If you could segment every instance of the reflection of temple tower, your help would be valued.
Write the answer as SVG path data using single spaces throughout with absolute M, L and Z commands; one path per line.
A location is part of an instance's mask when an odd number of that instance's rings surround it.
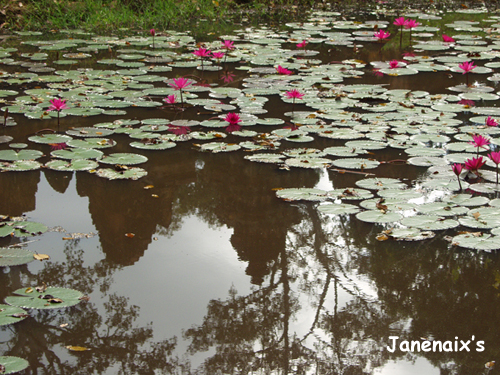
M 2 198 L 0 201 L 0 214 L 7 215 L 18 216 L 26 212 L 33 211 L 36 205 L 36 193 L 38 189 L 38 184 L 40 180 L 40 171 L 30 171 L 26 172 L 10 172 L 0 173 L 0 191 L 2 194 Z
M 260 284 L 264 276 L 269 273 L 269 265 L 271 260 L 275 259 L 285 246 L 286 236 L 290 227 L 301 221 L 301 215 L 295 207 L 276 198 L 273 188 L 286 187 L 313 187 L 319 177 L 316 171 L 297 169 L 289 172 L 277 170 L 277 166 L 273 165 L 255 163 L 244 160 L 241 152 L 222 155 L 203 154 L 205 165 L 204 169 L 200 171 L 195 188 L 195 195 L 204 197 L 203 201 L 207 206 L 200 209 L 200 214 L 216 214 L 217 218 L 223 223 L 235 229 L 230 241 L 237 252 L 240 259 L 248 262 L 247 272 L 252 278 L 252 283 Z M 207 195 L 212 198 L 207 200 Z
M 85 173 L 77 174 L 77 189 L 79 196 L 89 196 L 89 211 L 92 216 L 93 222 L 98 231 L 103 251 L 108 259 L 121 265 L 130 265 L 134 263 L 143 255 L 159 225 L 167 228 L 172 220 L 172 202 L 180 186 L 193 181 L 194 175 L 194 160 L 186 150 L 172 150 L 161 152 L 144 153 L 149 159 L 148 164 L 140 165 L 148 171 L 148 176 L 136 181 L 123 180 L 111 181 Z M 133 238 L 126 237 L 127 232 L 135 234 Z M 154 185 L 153 189 L 143 189 L 147 185 Z M 156 194 L 157 198 L 151 195 Z

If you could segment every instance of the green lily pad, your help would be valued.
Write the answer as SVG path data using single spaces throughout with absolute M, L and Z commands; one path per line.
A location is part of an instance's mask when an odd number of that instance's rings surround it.
M 497 250 L 500 249 L 500 236 L 493 236 L 489 234 L 476 235 L 470 234 L 462 234 L 455 236 L 452 240 L 452 245 L 458 246 L 462 247 L 476 250 L 480 250 L 489 252 L 493 250 Z
M 4 366 L 6 370 L 1 374 L 11 374 L 16 373 L 22 371 L 28 367 L 30 363 L 26 360 L 22 358 L 13 356 L 0 356 L 0 364 Z
M 84 139 L 73 139 L 67 142 L 67 146 L 78 148 L 95 149 L 101 149 L 108 148 L 112 147 L 116 145 L 116 141 L 112 139 L 102 138 L 86 138 Z
M 147 171 L 141 168 L 131 168 L 124 170 L 117 171 L 113 169 L 109 168 L 101 168 L 96 171 L 96 174 L 100 177 L 106 178 L 110 180 L 125 179 L 136 180 L 143 177 L 147 175 Z
M 275 191 L 277 197 L 286 201 L 298 201 L 302 200 L 309 201 L 323 201 L 329 198 L 328 193 L 324 190 L 312 188 L 286 188 Z
M 401 214 L 394 212 L 385 211 L 377 210 L 367 210 L 356 214 L 356 218 L 362 221 L 370 223 L 383 223 L 398 222 L 402 218 Z
M 368 210 L 376 210 L 378 206 L 382 206 L 386 211 L 405 211 L 414 210 L 415 204 L 409 203 L 405 200 L 397 199 L 393 199 L 376 198 L 372 199 L 368 199 L 361 202 L 360 206 Z
M 33 253 L 25 249 L 19 248 L 0 248 L 0 267 L 13 266 L 19 265 L 26 264 L 34 260 Z M 10 227 L 12 231 L 14 231 L 13 227 Z
M 398 179 L 392 178 L 365 178 L 367 179 L 360 180 L 355 183 L 358 186 L 365 189 L 377 190 L 386 189 L 403 189 L 407 187 L 407 185 Z
M 431 231 L 421 231 L 416 228 L 395 228 L 390 231 L 389 236 L 396 240 L 405 241 L 419 241 L 435 237 L 435 233 Z
M 56 157 L 62 159 L 71 159 L 69 160 L 78 159 L 99 159 L 103 156 L 103 152 L 96 149 L 88 148 L 90 149 L 84 148 L 70 148 L 68 149 L 51 151 L 51 157 Z
M 452 204 L 464 206 L 466 207 L 481 206 L 488 204 L 491 201 L 487 197 L 481 196 L 473 196 L 469 194 L 458 194 L 454 195 L 450 195 L 443 198 L 443 201 Z
M 14 230 L 14 235 L 17 237 L 24 237 L 38 235 L 45 233 L 48 229 L 44 224 L 36 222 L 24 221 L 19 222 L 15 222 L 12 226 Z
M 154 143 L 132 142 L 131 141 L 130 146 L 135 148 L 149 150 L 164 150 L 172 148 L 178 145 L 174 142 L 173 142 L 166 140 L 160 139 Z
M 415 216 L 407 217 L 401 220 L 401 224 L 405 225 L 405 226 L 417 228 L 423 230 L 445 230 L 457 227 L 459 224 L 456 220 L 450 219 L 445 219 L 442 217 L 435 215 L 417 215 Z
M 66 143 L 73 139 L 72 138 L 72 137 L 66 135 L 58 134 L 54 134 L 45 134 L 36 136 L 32 136 L 28 138 L 31 141 L 35 143 L 47 144 L 56 143 Z
M 257 154 L 249 155 L 245 156 L 244 158 L 251 161 L 265 163 L 282 163 L 285 156 L 281 154 L 263 153 L 259 154 Z
M 342 203 L 340 204 L 328 204 L 320 205 L 316 208 L 321 212 L 327 214 L 337 215 L 348 214 L 354 214 L 359 212 L 360 208 L 354 205 Z
M 53 309 L 69 307 L 78 304 L 83 296 L 83 293 L 75 290 L 66 288 L 49 287 L 42 293 L 38 292 L 35 288 L 22 288 L 12 292 L 18 296 L 9 296 L 5 298 L 5 302 L 10 305 L 28 309 Z M 48 299 L 40 298 L 49 295 L 61 300 L 63 302 L 55 302 Z
M 69 161 L 63 160 L 53 160 L 46 163 L 45 167 L 53 170 L 70 172 L 77 171 L 86 171 L 98 168 L 98 164 L 96 161 L 84 159 L 73 159 Z
M 378 161 L 369 159 L 357 158 L 351 158 L 349 159 L 339 159 L 332 161 L 332 165 L 339 168 L 356 169 L 361 169 L 361 170 L 377 168 L 380 164 Z
M 39 169 L 41 168 L 41 164 L 39 162 L 31 160 L 20 160 L 10 163 L 6 162 L 2 163 L 0 163 L 0 170 L 7 171 L 29 171 Z
M 433 202 L 415 206 L 416 210 L 422 213 L 443 216 L 445 217 L 448 216 L 462 215 L 468 213 L 469 209 L 465 207 L 451 205 L 444 202 Z
M 67 131 L 66 132 L 69 136 L 86 137 L 90 138 L 93 137 L 105 137 L 110 135 L 113 134 L 113 130 L 101 128 L 93 127 L 83 127 L 79 128 L 74 128 Z
M 24 309 L 17 307 L 8 305 L 0 304 L 0 326 L 4 326 L 17 323 L 27 318 L 28 317 L 27 313 Z M 0 364 L 2 364 L 1 359 L 3 357 L 0 357 Z M 4 374 L 4 372 L 1 373 Z
M 297 158 L 293 157 L 295 158 L 290 158 L 285 161 L 285 165 L 292 167 L 308 168 L 317 169 L 328 167 L 333 162 L 329 159 L 325 158 L 312 157 L 314 158 Z
M 17 152 L 14 150 L 1 150 L 0 153 L 0 160 L 12 161 L 23 160 L 34 160 L 39 158 L 43 156 L 43 152 L 36 150 L 28 150 L 24 149 Z
M 147 162 L 148 158 L 142 155 L 129 153 L 114 153 L 104 157 L 99 161 L 106 164 L 114 164 L 131 165 L 135 165 Z
M 223 142 L 213 142 L 209 143 L 206 143 L 201 145 L 200 150 L 203 151 L 209 151 L 213 153 L 225 152 L 229 152 L 238 150 L 242 147 L 241 146 L 237 144 L 230 144 Z

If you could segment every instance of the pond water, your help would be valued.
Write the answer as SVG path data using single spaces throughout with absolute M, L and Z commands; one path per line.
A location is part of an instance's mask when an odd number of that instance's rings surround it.
M 478 10 L 450 14 L 406 14 L 422 25 L 401 32 L 390 17 L 359 21 L 331 13 L 313 14 L 308 22 L 284 24 L 282 30 L 237 25 L 232 34 L 200 40 L 172 31 L 145 35 L 106 37 L 71 31 L 47 37 L 24 32 L 6 41 L 0 51 L 0 106 L 8 126 L 0 129 L 0 180 L 2 224 L 0 230 L 1 255 L 0 300 L 23 306 L 37 302 L 35 286 L 73 289 L 90 298 L 60 297 L 67 308 L 50 299 L 12 325 L 5 306 L 0 313 L 0 355 L 24 358 L 29 365 L 25 374 L 459 374 L 494 373 L 500 345 L 499 314 L 500 263 L 496 251 L 500 246 L 496 169 L 488 154 L 497 150 L 499 129 L 485 123 L 500 119 L 497 70 L 500 66 L 500 19 Z M 489 161 L 479 169 L 459 173 L 461 187 L 451 167 L 480 155 Z M 22 248 L 51 259 L 6 266 L 15 257 L 23 257 Z M 205 49 L 228 53 L 218 61 L 194 56 L 203 41 Z M 48 111 L 54 97 L 66 100 L 67 109 Z M 478 66 L 465 75 L 459 65 L 471 60 Z M 489 142 L 481 148 L 470 144 L 479 133 Z M 180 102 L 179 76 L 189 79 Z M 232 125 L 223 118 L 236 112 L 242 120 Z M 379 42 L 373 35 L 385 29 L 392 36 Z M 177 95 L 175 105 L 162 101 L 170 95 Z M 234 49 L 224 49 L 223 40 L 234 41 Z M 278 74 L 277 66 L 290 70 L 292 74 Z M 28 302 L 14 295 L 19 290 L 27 295 Z M 444 43 L 442 33 L 455 39 Z

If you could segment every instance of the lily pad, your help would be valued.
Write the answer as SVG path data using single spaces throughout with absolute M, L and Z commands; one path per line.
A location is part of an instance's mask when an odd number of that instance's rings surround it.
M 354 205 L 342 203 L 340 204 L 335 204 L 331 203 L 333 204 L 326 204 L 318 206 L 317 209 L 321 212 L 327 214 L 337 215 L 348 214 L 354 214 L 359 212 L 360 208 Z
M 83 296 L 83 293 L 75 290 L 66 288 L 48 287 L 44 292 L 40 293 L 34 288 L 22 288 L 12 292 L 18 296 L 9 296 L 5 298 L 5 302 L 10 305 L 28 309 L 53 309 L 69 307 L 78 304 Z M 47 296 L 52 296 L 52 298 L 47 298 Z
M 361 180 L 355 182 L 355 184 L 358 186 L 365 189 L 377 190 L 386 189 L 403 189 L 407 187 L 407 185 L 398 179 L 392 178 L 369 178 Z
M 356 214 L 357 219 L 365 222 L 372 223 L 383 223 L 398 222 L 402 217 L 402 215 L 396 212 L 383 211 L 379 210 L 367 210 Z
M 17 323 L 27 318 L 28 316 L 27 311 L 21 308 L 13 306 L 8 305 L 0 304 L 0 326 L 4 326 Z M 0 359 L 0 364 L 4 364 L 1 361 L 2 356 Z M 4 374 L 4 372 L 1 373 Z
M 285 161 L 285 165 L 293 167 L 307 168 L 318 169 L 328 167 L 332 163 L 331 159 L 314 157 L 315 158 L 297 158 L 293 157 L 295 158 L 290 158 Z
M 31 160 L 20 160 L 10 163 L 6 162 L 2 163 L 0 163 L 0 170 L 7 171 L 29 171 L 39 169 L 41 168 L 41 164 L 39 162 Z
M 45 167 L 53 170 L 70 172 L 77 171 L 86 171 L 94 169 L 98 167 L 98 163 L 96 161 L 84 159 L 73 159 L 69 161 L 63 160 L 53 160 L 46 163 Z
M 415 216 L 407 217 L 401 220 L 401 224 L 405 225 L 405 226 L 417 228 L 423 230 L 445 230 L 457 227 L 459 224 L 456 220 L 450 219 L 445 219 L 442 217 L 435 215 L 417 215 Z
M 51 156 L 63 159 L 99 159 L 103 156 L 103 152 L 96 149 L 78 148 L 69 148 L 71 149 L 57 150 L 51 152 Z
M 1 374 L 11 374 L 16 373 L 22 371 L 28 367 L 30 363 L 26 360 L 22 358 L 13 356 L 0 356 L 0 364 L 5 367 L 5 371 Z
M 452 245 L 458 246 L 462 247 L 476 250 L 480 250 L 489 252 L 491 251 L 500 249 L 500 236 L 493 236 L 489 234 L 473 235 L 475 234 L 468 233 L 464 234 L 460 234 L 452 238 Z
M 25 249 L 19 248 L 0 248 L 0 267 L 13 266 L 19 265 L 26 264 L 34 260 L 33 253 Z M 13 232 L 15 228 L 11 227 Z
M 285 188 L 276 191 L 276 196 L 286 201 L 298 201 L 302 200 L 309 201 L 323 201 L 329 198 L 328 193 L 324 190 L 312 188 Z
M 66 143 L 71 140 L 72 140 L 72 137 L 66 135 L 58 134 L 54 134 L 46 134 L 34 136 L 27 138 L 31 141 L 35 143 L 47 144 L 56 143 L 54 144 L 61 143 Z
M 380 164 L 377 160 L 370 159 L 356 158 L 351 158 L 349 159 L 340 159 L 332 161 L 332 165 L 339 168 L 356 169 L 361 169 L 361 170 L 377 168 Z
M 17 152 L 14 150 L 1 150 L 0 153 L 0 160 L 12 161 L 23 160 L 34 160 L 39 158 L 43 156 L 43 152 L 36 150 L 30 150 L 24 149 Z
M 435 237 L 435 233 L 431 231 L 421 231 L 416 228 L 395 228 L 390 231 L 389 236 L 396 240 L 405 241 L 419 241 Z
M 210 142 L 212 143 L 208 143 L 201 145 L 200 151 L 209 151 L 213 153 L 225 152 L 229 152 L 238 150 L 242 147 L 241 146 L 237 144 L 230 144 L 223 142 Z
M 125 179 L 136 180 L 143 177 L 147 175 L 147 173 L 144 169 L 135 167 L 136 168 L 129 168 L 125 170 L 118 171 L 114 169 L 108 168 L 101 168 L 96 171 L 96 174 L 100 177 L 106 178 L 110 180 Z
M 142 155 L 130 153 L 114 153 L 104 157 L 99 161 L 106 164 L 113 164 L 134 165 L 141 164 L 147 162 L 148 158 Z

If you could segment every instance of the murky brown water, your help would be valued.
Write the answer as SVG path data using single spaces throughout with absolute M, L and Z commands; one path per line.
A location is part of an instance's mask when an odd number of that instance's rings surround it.
M 218 154 L 200 153 L 191 140 L 166 151 L 140 151 L 150 159 L 144 166 L 149 176 L 137 181 L 109 181 L 85 172 L 65 173 L 47 170 L 0 174 L 0 214 L 23 215 L 51 227 L 63 227 L 65 231 L 30 238 L 29 250 L 50 255 L 52 260 L 4 269 L 0 276 L 0 300 L 19 288 L 42 283 L 77 289 L 90 296 L 90 301 L 65 310 L 32 312 L 33 317 L 0 330 L 0 354 L 18 356 L 29 360 L 28 374 L 365 374 L 486 374 L 484 363 L 498 358 L 500 344 L 499 309 L 500 262 L 497 255 L 450 248 L 440 232 L 434 239 L 420 242 L 377 241 L 375 237 L 383 227 L 361 222 L 353 216 L 322 216 L 311 203 L 289 203 L 277 199 L 273 189 L 283 187 L 317 187 L 327 189 L 352 186 L 362 175 L 320 170 L 281 170 L 272 165 L 244 161 L 245 151 Z M 400 88 L 441 93 L 451 84 L 448 74 L 423 73 L 402 77 L 374 77 L 369 66 L 363 79 L 348 79 L 344 83 L 381 83 Z M 401 340 L 473 340 L 469 351 L 411 353 L 387 351 L 390 336 L 399 336 Z M 35 121 L 14 114 L 19 125 L 6 131 L 20 143 L 40 129 L 57 126 L 55 120 Z M 404 178 L 409 184 L 425 172 L 425 168 L 387 163 L 376 169 L 377 176 Z M 349 48 L 323 49 L 321 59 L 328 61 L 356 58 L 367 60 L 381 59 L 377 48 L 368 47 L 357 55 Z M 62 127 L 89 126 L 115 118 L 95 115 L 90 118 L 61 118 Z M 127 117 L 140 119 L 172 116 L 159 109 L 130 109 Z M 269 117 L 280 117 L 291 108 L 272 98 L 265 106 Z M 374 151 L 377 161 L 405 158 L 401 149 Z M 128 146 L 127 135 L 112 135 L 118 144 L 111 152 L 138 152 Z M 320 149 L 344 143 L 328 139 L 320 139 L 306 145 Z M 97 233 L 93 238 L 63 240 L 65 233 Z M 193 107 L 181 115 L 185 118 L 210 118 Z M 86 346 L 90 351 L 68 352 L 66 345 Z M 0 238 L 0 245 L 8 246 L 17 240 Z M 207 82 L 218 80 L 218 74 L 206 73 Z M 269 132 L 269 127 L 253 125 L 252 130 Z M 476 351 L 476 342 L 483 340 L 485 351 Z M 48 153 L 47 145 L 29 145 Z M 239 142 L 236 136 L 229 136 L 227 142 Z M 284 141 L 282 148 L 297 147 Z M 382 60 L 396 57 L 389 52 Z M 233 85 L 239 87 L 238 77 Z

